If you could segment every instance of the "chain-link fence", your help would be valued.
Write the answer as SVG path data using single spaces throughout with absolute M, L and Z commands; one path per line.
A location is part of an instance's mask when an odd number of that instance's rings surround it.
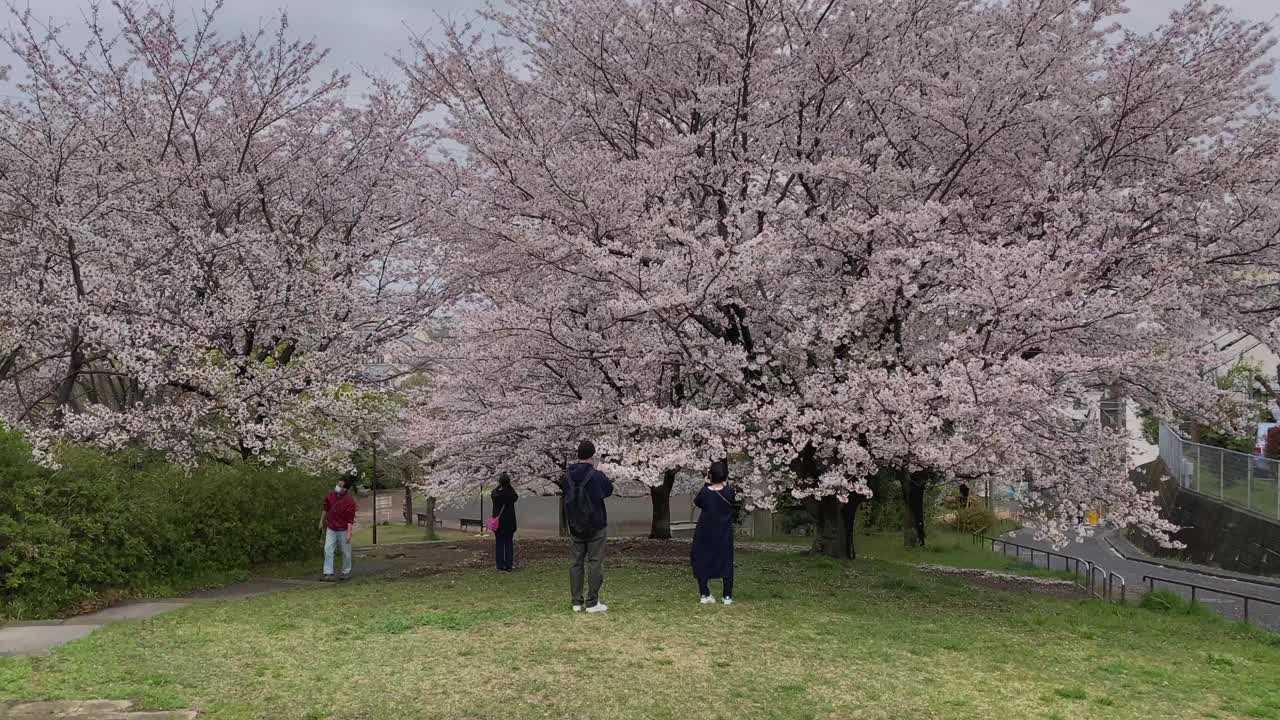
M 1182 437 L 1172 429 L 1162 425 L 1160 429 L 1159 448 L 1160 456 L 1173 476 L 1183 487 L 1243 508 L 1268 517 L 1280 519 L 1280 461 L 1267 459 L 1259 455 L 1251 455 L 1191 442 Z

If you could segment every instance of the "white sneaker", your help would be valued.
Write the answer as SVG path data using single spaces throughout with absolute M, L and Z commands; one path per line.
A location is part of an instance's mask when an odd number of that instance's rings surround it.
M 572 606 L 572 611 L 576 613 L 576 612 L 580 612 L 584 609 L 582 605 L 576 605 L 576 604 Z
M 715 604 L 715 598 L 707 594 L 707 596 L 702 596 L 700 600 L 700 604 Z
M 587 607 L 585 611 L 589 613 L 602 613 L 607 612 L 608 608 L 604 603 L 598 602 L 595 605 Z
M 729 605 L 733 604 L 733 601 L 731 597 L 725 596 L 722 601 L 724 605 Z M 714 600 L 711 601 L 714 602 Z

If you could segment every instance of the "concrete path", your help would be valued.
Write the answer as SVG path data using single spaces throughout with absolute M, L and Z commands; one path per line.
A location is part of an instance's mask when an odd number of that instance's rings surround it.
M 1132 554 L 1127 557 L 1116 548 L 1121 546 L 1129 553 L 1131 548 L 1108 533 L 1054 551 L 1048 544 L 1033 541 L 1033 531 L 1021 530 L 1001 536 L 1019 544 L 1042 551 L 1049 550 L 1064 555 L 1076 557 L 1122 576 L 1125 580 L 1127 595 L 1131 598 L 1149 591 L 1152 584 L 1143 577 L 1156 578 L 1154 589 L 1172 591 L 1190 599 L 1193 590 L 1163 580 L 1194 584 L 1206 588 L 1195 590 L 1195 599 L 1231 619 L 1244 619 L 1244 600 L 1228 594 L 1245 595 L 1270 601 L 1275 604 L 1252 601 L 1248 603 L 1249 622 L 1280 632 L 1280 586 L 1272 579 L 1233 574 L 1229 577 L 1221 576 L 1222 571 L 1182 564 L 1173 567 Z M 1050 558 L 1049 567 L 1070 572 L 1074 570 L 1074 564 L 1058 558 Z M 1017 553 L 1024 560 L 1031 561 L 1027 551 L 1008 548 L 1004 551 L 1011 556 Z M 1037 551 L 1034 563 L 1041 567 L 1046 567 L 1046 556 Z M 1002 551 L 997 542 L 996 551 Z
M 146 620 L 200 602 L 242 599 L 303 585 L 313 585 L 319 583 L 291 580 L 256 579 L 250 581 L 194 594 L 183 598 L 132 602 L 60 621 L 19 622 L 0 627 L 0 656 L 32 656 L 47 655 L 51 649 L 84 637 L 101 626 L 126 621 Z M 17 716 L 0 714 L 0 718 Z
M 88 701 L 31 702 L 8 705 L 0 704 L 0 719 L 7 720 L 191 720 L 197 717 L 197 712 L 189 710 L 167 711 L 134 711 L 132 703 L 125 701 L 99 701 Z

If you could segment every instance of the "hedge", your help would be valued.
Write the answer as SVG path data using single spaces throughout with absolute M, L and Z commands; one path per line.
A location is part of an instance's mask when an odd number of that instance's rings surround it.
M 46 617 L 80 606 L 102 595 L 128 596 L 156 588 L 192 588 L 207 584 L 214 578 L 243 575 L 255 564 L 298 560 L 315 556 L 319 539 L 317 527 L 320 500 L 331 480 L 296 471 L 241 464 L 208 464 L 188 473 L 149 453 L 130 451 L 109 454 L 81 448 L 67 449 L 60 457 L 62 467 L 54 472 L 35 464 L 20 434 L 0 431 L 0 612 L 12 618 Z

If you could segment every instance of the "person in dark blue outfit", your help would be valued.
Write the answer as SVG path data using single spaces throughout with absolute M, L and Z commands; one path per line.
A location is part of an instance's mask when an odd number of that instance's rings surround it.
M 510 477 L 504 472 L 498 479 L 498 486 L 491 492 L 492 506 L 491 517 L 497 518 L 497 528 L 495 532 L 495 554 L 497 571 L 512 571 L 514 562 L 514 535 L 517 529 L 515 505 L 518 499 L 518 495 L 512 486 Z
M 711 604 L 715 602 L 708 584 L 712 578 L 721 578 L 723 585 L 723 602 L 727 605 L 732 603 L 734 576 L 734 539 L 735 491 L 727 485 L 728 467 L 726 461 L 717 461 L 711 465 L 707 482 L 695 498 L 694 503 L 701 511 L 695 530 L 691 550 L 691 566 L 701 594 L 701 604 Z
M 605 500 L 613 494 L 613 484 L 603 472 L 595 468 L 595 445 L 587 439 L 579 443 L 577 455 L 578 462 L 568 467 L 560 481 L 564 502 L 564 509 L 572 537 L 573 557 L 570 572 L 570 589 L 573 612 L 603 613 L 608 610 L 607 605 L 598 600 L 604 577 L 604 558 L 606 546 L 608 521 Z M 584 578 L 586 582 L 586 594 L 584 595 Z

